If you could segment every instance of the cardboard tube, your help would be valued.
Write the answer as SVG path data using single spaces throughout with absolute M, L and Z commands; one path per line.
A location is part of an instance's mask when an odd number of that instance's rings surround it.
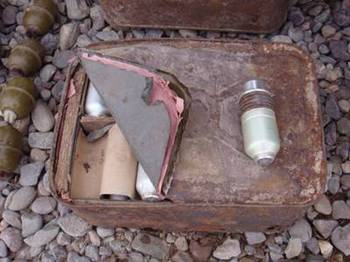
M 103 166 L 102 179 L 100 189 L 100 198 L 119 199 L 123 200 L 126 197 L 131 199 L 135 198 L 135 190 L 137 167 L 137 162 L 126 140 L 118 126 L 114 125 L 110 130 L 108 134 L 107 143 L 105 153 L 105 160 Z

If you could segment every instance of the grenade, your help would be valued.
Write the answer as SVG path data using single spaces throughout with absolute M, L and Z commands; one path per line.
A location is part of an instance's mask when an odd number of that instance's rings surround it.
M 15 171 L 21 159 L 22 151 L 22 134 L 17 130 L 10 125 L 2 123 L 0 125 L 0 172 L 10 173 Z
M 33 35 L 37 36 L 46 34 L 54 24 L 57 12 L 57 8 L 55 4 L 52 0 L 33 0 L 30 6 L 26 10 L 23 19 L 23 24 L 26 30 L 28 35 Z
M 42 46 L 37 40 L 31 39 L 26 39 L 20 44 L 14 47 L 11 52 L 8 61 L 8 66 L 10 70 L 19 72 L 22 74 L 27 76 L 32 75 L 40 69 L 42 65 L 42 60 L 45 54 L 44 48 Z
M 8 81 L 8 82 L 4 87 L 0 95 L 0 112 L 6 122 L 13 123 L 17 119 L 19 119 L 27 117 L 33 109 L 35 105 L 38 92 L 35 86 L 33 81 L 29 78 L 23 77 L 16 77 Z
M 262 166 L 268 166 L 273 162 L 280 148 L 280 141 L 277 124 L 276 117 L 274 110 L 274 103 L 272 94 L 269 90 L 268 84 L 260 80 L 251 80 L 246 82 L 244 87 L 244 91 L 239 101 L 239 105 L 242 113 L 241 118 L 241 124 L 245 151 L 247 155 L 253 159 L 257 163 Z

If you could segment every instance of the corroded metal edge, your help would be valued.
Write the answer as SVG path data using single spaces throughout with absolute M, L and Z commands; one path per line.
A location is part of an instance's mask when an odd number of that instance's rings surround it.
M 257 17 L 266 17 L 263 23 L 251 25 L 252 21 L 246 20 L 243 25 L 237 22 L 227 27 L 220 27 L 216 25 L 204 26 L 179 25 L 175 22 L 171 25 L 165 25 L 159 11 L 155 14 L 153 19 L 158 20 L 157 22 L 142 23 L 137 17 L 133 16 L 134 22 L 130 21 L 130 19 L 123 17 L 122 8 L 117 7 L 118 3 L 113 0 L 101 0 L 101 5 L 107 21 L 112 27 L 118 30 L 121 29 L 140 28 L 163 29 L 174 29 L 179 30 L 183 29 L 196 30 L 212 31 L 235 32 L 258 33 L 271 33 L 278 30 L 283 24 L 286 19 L 288 14 L 289 0 L 278 0 L 279 4 L 283 6 L 282 8 L 274 9 L 275 15 L 269 14 L 261 13 L 259 6 L 261 3 L 256 4 L 257 6 L 254 11 L 250 11 L 250 15 L 255 14 L 254 20 Z M 130 1 L 129 5 L 134 5 L 133 9 L 136 10 L 140 8 L 137 2 Z M 268 3 L 261 1 L 266 6 L 275 4 L 271 1 Z M 209 10 L 207 16 L 214 18 L 214 14 L 209 13 L 213 10 Z M 237 1 L 236 5 L 245 5 L 240 2 L 242 1 Z M 218 1 L 217 1 L 218 5 L 224 5 Z M 197 23 L 203 23 L 200 19 Z M 191 20 L 196 20 L 192 16 Z M 130 22 L 121 21 L 123 19 Z M 181 14 L 176 16 L 180 17 L 181 20 Z M 248 14 L 249 10 L 244 12 Z M 180 0 L 178 2 L 186 2 Z M 154 6 L 155 10 L 158 6 Z M 229 23 L 228 20 L 225 25 Z

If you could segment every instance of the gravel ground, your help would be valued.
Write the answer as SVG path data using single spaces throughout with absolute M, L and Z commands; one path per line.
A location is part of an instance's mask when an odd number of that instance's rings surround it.
M 294 1 L 288 16 L 288 20 L 277 34 L 259 35 L 194 31 L 188 30 L 173 31 L 152 30 L 113 31 L 105 22 L 99 6 L 95 4 L 90 10 L 83 0 L 67 0 L 58 2 L 60 13 L 59 18 L 52 31 L 43 37 L 41 41 L 47 51 L 45 65 L 34 80 L 40 91 L 40 99 L 30 118 L 21 121 L 17 124 L 29 135 L 25 149 L 26 154 L 19 169 L 20 174 L 15 183 L 0 183 L 0 205 L 2 210 L 2 219 L 0 223 L 0 261 L 21 261 L 25 260 L 40 261 L 153 261 L 216 261 L 220 260 L 241 261 L 350 261 L 350 161 L 349 157 L 350 141 L 350 0 L 331 1 L 331 5 L 323 1 L 313 0 L 304 0 Z M 93 227 L 75 215 L 51 196 L 46 172 L 49 159 L 49 149 L 51 145 L 56 112 L 62 89 L 68 61 L 74 54 L 71 50 L 98 41 L 137 38 L 145 37 L 182 37 L 248 39 L 264 38 L 270 41 L 294 43 L 309 52 L 315 61 L 320 89 L 320 97 L 323 112 L 329 175 L 327 192 L 314 206 L 309 208 L 305 217 L 298 221 L 283 233 L 271 234 L 260 232 L 246 232 L 242 234 L 207 234 L 201 233 L 179 234 L 119 228 Z M 0 24 L 0 43 L 3 47 L 1 55 L 3 64 L 7 62 L 7 51 L 18 43 L 24 37 L 22 24 L 23 12 L 29 0 L 1 0 L 0 5 L 2 13 Z M 3 67 L 0 70 L 0 83 L 4 83 L 9 75 L 7 69 Z

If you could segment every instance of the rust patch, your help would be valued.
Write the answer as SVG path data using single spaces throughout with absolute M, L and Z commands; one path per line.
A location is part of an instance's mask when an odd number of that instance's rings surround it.
M 89 174 L 89 169 L 91 168 L 89 164 L 90 163 L 83 163 L 83 166 L 87 174 L 88 172 Z

